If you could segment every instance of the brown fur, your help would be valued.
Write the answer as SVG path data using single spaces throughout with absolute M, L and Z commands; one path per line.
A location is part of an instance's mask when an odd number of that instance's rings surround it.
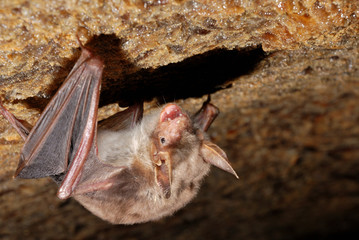
M 172 214 L 185 205 L 197 194 L 202 178 L 208 173 L 210 165 L 204 161 L 200 153 L 201 141 L 196 135 L 189 118 L 185 119 L 187 126 L 180 131 L 181 137 L 169 147 L 159 149 L 158 151 L 169 150 L 172 163 L 171 184 L 171 195 L 167 199 L 155 178 L 155 170 L 156 164 L 154 163 L 150 144 L 155 141 L 159 131 L 157 127 L 160 112 L 158 111 L 148 116 L 144 117 L 143 121 L 128 133 L 128 129 L 114 133 L 103 132 L 99 131 L 99 152 L 99 156 L 107 156 L 109 160 L 105 159 L 100 159 L 104 162 L 97 166 L 91 166 L 92 169 L 96 168 L 97 175 L 109 176 L 108 165 L 115 165 L 112 152 L 106 153 L 101 153 L 100 151 L 109 151 L 114 150 L 118 156 L 129 158 L 117 160 L 126 164 L 126 168 L 121 169 L 118 173 L 114 174 L 112 184 L 108 189 L 87 193 L 75 194 L 75 198 L 88 209 L 96 215 L 115 224 L 130 224 L 155 220 Z M 106 148 L 103 148 L 101 138 L 106 138 L 106 134 L 112 134 L 110 142 L 116 143 L 116 146 L 125 146 L 127 142 L 129 149 L 125 150 L 113 146 L 106 143 Z M 129 145 L 133 142 L 136 142 L 135 146 Z M 79 185 L 85 183 L 81 181 Z M 156 143 L 158 149 L 158 143 Z

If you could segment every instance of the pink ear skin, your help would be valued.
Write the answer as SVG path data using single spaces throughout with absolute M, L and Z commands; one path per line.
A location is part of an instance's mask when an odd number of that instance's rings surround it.
M 155 178 L 157 183 L 161 188 L 164 195 L 167 200 L 171 195 L 171 186 L 172 178 L 171 180 L 172 174 L 172 161 L 170 156 L 168 152 L 159 152 L 154 158 L 156 166 L 155 169 Z
M 202 156 L 206 162 L 232 174 L 237 178 L 239 177 L 231 166 L 229 162 L 226 154 L 220 147 L 213 143 L 204 139 L 200 150 Z M 203 103 L 202 108 L 195 114 L 194 119 L 194 123 L 199 129 L 197 133 L 200 139 L 204 138 L 204 132 L 206 132 L 215 119 L 219 115 L 219 110 L 217 107 L 210 103 L 210 97 L 208 97 L 207 101 Z
M 235 171 L 234 170 L 231 166 L 229 162 L 226 154 L 220 147 L 213 143 L 208 141 L 204 140 L 201 147 L 201 152 L 202 156 L 206 162 L 234 175 L 237 179 L 239 178 Z
M 204 132 L 206 132 L 211 125 L 215 119 L 219 114 L 220 113 L 218 108 L 212 104 L 210 102 L 210 97 L 209 95 L 207 101 L 204 102 L 200 110 L 194 115 L 193 120 L 194 123 L 196 127 L 197 127 Z

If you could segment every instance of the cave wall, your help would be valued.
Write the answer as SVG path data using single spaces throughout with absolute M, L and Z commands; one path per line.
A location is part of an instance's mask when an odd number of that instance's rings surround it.
M 19 118 L 34 124 L 48 102 L 66 77 L 80 53 L 77 37 L 106 61 L 100 103 L 100 117 L 104 118 L 118 110 L 117 103 L 124 107 L 138 99 L 146 101 L 148 106 L 174 100 L 190 112 L 196 111 L 210 92 L 214 103 L 222 111 L 209 132 L 211 139 L 225 150 L 239 177 L 239 181 L 215 168 L 206 179 L 198 196 L 189 205 L 172 216 L 156 222 L 129 226 L 113 226 L 95 217 L 72 199 L 64 201 L 56 198 L 56 186 L 50 179 L 30 180 L 13 179 L 23 141 L 4 119 L 0 117 L 0 237 L 7 239 L 168 239 L 347 239 L 351 234 L 358 235 L 359 211 L 359 184 L 358 180 L 359 154 L 359 94 L 358 3 L 354 1 L 168 1 L 2 1 L 0 14 L 0 96 L 5 106 Z

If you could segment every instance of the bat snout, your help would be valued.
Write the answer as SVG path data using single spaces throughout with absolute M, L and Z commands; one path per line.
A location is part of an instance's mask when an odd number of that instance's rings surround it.
M 180 140 L 182 136 L 184 131 L 188 129 L 190 125 L 190 119 L 187 113 L 183 112 L 179 106 L 175 104 L 167 104 L 162 110 L 159 117 L 158 134 L 162 146 L 168 146 L 174 144 Z
M 177 118 L 188 118 L 187 114 L 183 112 L 181 108 L 176 104 L 167 104 L 162 110 L 160 116 L 160 122 L 172 121 L 173 120 Z

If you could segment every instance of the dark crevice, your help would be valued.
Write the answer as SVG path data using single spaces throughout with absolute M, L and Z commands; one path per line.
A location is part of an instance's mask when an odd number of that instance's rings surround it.
M 103 105 L 112 100 L 105 98 L 115 93 L 114 99 L 124 100 L 123 106 L 138 100 L 150 100 L 154 98 L 168 102 L 177 99 L 183 99 L 191 97 L 200 97 L 207 94 L 213 93 L 223 88 L 230 86 L 231 81 L 240 76 L 249 73 L 264 55 L 261 49 L 248 50 L 244 51 L 231 50 L 231 51 L 219 49 L 189 58 L 179 63 L 170 64 L 156 69 L 143 69 L 135 73 L 125 76 L 125 80 L 119 80 L 123 83 L 116 90 L 112 89 L 104 90 L 101 99 Z
M 105 105 L 112 102 L 117 101 L 123 106 L 127 106 L 139 101 L 147 101 L 156 98 L 160 102 L 168 102 L 179 99 L 185 99 L 191 97 L 200 97 L 230 86 L 231 81 L 252 71 L 259 62 L 264 58 L 265 54 L 260 47 L 255 49 L 246 49 L 241 51 L 233 50 L 218 49 L 188 58 L 181 62 L 172 64 L 154 69 L 141 69 L 133 73 L 123 74 L 122 79 L 104 79 L 104 85 L 108 82 L 112 83 L 111 87 L 104 87 L 102 92 L 100 105 Z M 118 83 L 113 86 L 113 82 Z
M 188 58 L 178 63 L 174 63 L 154 69 L 146 69 L 140 68 L 133 63 L 128 61 L 128 57 L 121 47 L 123 41 L 117 38 L 113 35 L 101 35 L 94 38 L 85 45 L 91 49 L 104 60 L 105 66 L 101 88 L 100 107 L 112 103 L 117 102 L 122 106 L 129 106 L 136 102 L 149 101 L 155 98 L 160 102 L 165 102 L 192 97 L 200 97 L 231 86 L 232 81 L 242 75 L 250 73 L 255 67 L 265 56 L 261 47 L 241 50 L 234 50 L 218 49 Z M 49 100 L 39 101 L 38 97 L 26 100 L 28 105 L 38 108 L 44 108 L 46 104 Z M 64 68 L 70 72 L 75 60 L 71 60 Z M 80 53 L 75 51 L 74 58 L 76 60 Z M 65 80 L 61 79 L 57 84 Z M 60 77 L 65 74 L 59 73 Z M 43 105 L 38 103 L 43 101 Z

